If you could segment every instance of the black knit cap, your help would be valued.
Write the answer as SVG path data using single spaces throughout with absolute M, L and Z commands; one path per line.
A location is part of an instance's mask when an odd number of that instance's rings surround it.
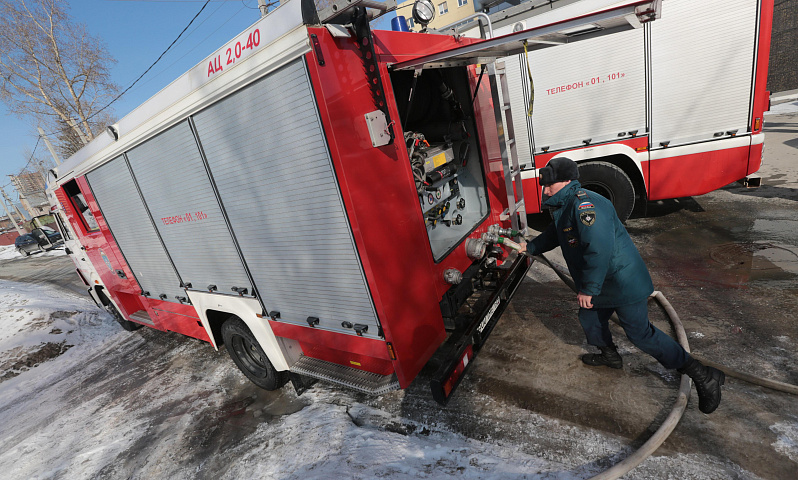
M 539 170 L 539 184 L 542 186 L 550 185 L 559 182 L 579 179 L 579 171 L 575 162 L 565 157 L 556 157 L 549 161 L 547 165 Z

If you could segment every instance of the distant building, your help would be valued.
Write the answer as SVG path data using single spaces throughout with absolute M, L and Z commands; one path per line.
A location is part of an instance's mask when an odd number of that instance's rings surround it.
M 798 89 L 798 40 L 798 0 L 777 0 L 775 4 L 770 58 L 767 84 L 770 91 L 777 92 Z
M 37 172 L 35 173 L 25 173 L 15 176 L 9 176 L 19 195 L 19 200 L 23 207 L 31 216 L 46 215 L 49 211 L 49 203 L 46 196 L 45 189 L 45 182 L 42 175 Z
M 475 13 L 474 0 L 431 0 L 435 6 L 435 16 L 428 26 L 428 28 L 437 29 L 456 23 Z M 408 25 L 412 31 L 420 31 L 422 26 L 414 23 L 410 12 L 411 8 L 407 7 L 401 14 L 406 17 Z M 416 0 L 407 0 L 406 2 L 402 2 L 402 4 L 412 4 Z
M 444 27 L 459 28 L 472 21 L 465 19 L 478 12 L 490 14 L 496 28 L 496 22 L 508 16 L 514 16 L 535 10 L 549 10 L 573 3 L 580 0 L 444 0 L 431 0 L 435 6 L 435 17 L 427 28 L 440 30 Z M 409 26 L 412 31 L 419 31 L 422 26 L 414 24 L 410 7 L 409 6 L 400 13 L 406 17 Z M 401 5 L 411 5 L 415 0 L 407 0 Z M 497 17 L 494 13 L 503 12 Z

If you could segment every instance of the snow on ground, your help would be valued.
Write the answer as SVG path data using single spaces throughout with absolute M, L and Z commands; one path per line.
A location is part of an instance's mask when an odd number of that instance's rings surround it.
M 794 114 L 798 114 L 798 101 L 793 101 L 779 104 L 771 106 L 770 110 L 764 113 L 766 115 L 779 115 Z
M 628 455 L 631 451 L 624 440 L 506 405 L 488 408 L 502 421 L 495 428 L 518 428 L 516 440 L 468 438 L 434 422 L 425 425 L 356 401 L 357 397 L 322 385 L 297 398 L 290 385 L 275 393 L 257 390 L 206 345 L 174 334 L 146 330 L 132 334 L 124 331 L 86 297 L 49 287 L 0 280 L 0 392 L 0 470 L 5 478 L 254 478 L 277 479 L 378 478 L 407 479 L 430 478 L 572 479 L 587 478 Z M 649 458 L 629 478 L 661 478 L 661 472 L 669 472 L 670 478 L 757 478 L 732 463 L 704 455 L 677 454 Z M 796 424 L 783 423 L 772 427 L 779 436 L 778 451 L 796 456 Z M 254 391 L 247 402 L 231 402 L 232 395 Z M 556 438 L 568 448 L 553 448 L 545 442 Z
M 25 255 L 21 254 L 15 249 L 14 245 L 5 245 L 0 247 L 0 260 L 6 260 L 25 257 Z M 32 255 L 41 256 L 59 256 L 66 255 L 63 245 L 59 247 L 49 251 L 32 253 Z
M 772 446 L 779 452 L 787 456 L 798 464 L 798 423 L 778 423 L 770 427 L 771 430 L 778 435 L 778 439 Z

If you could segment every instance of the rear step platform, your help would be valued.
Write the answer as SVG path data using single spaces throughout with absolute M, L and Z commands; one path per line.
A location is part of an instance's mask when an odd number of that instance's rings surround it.
M 140 310 L 130 314 L 130 320 L 135 322 L 149 325 L 154 327 L 154 323 L 149 314 L 144 310 Z
M 357 391 L 373 395 L 380 395 L 400 388 L 398 380 L 395 374 L 387 375 L 382 375 L 361 370 L 309 357 L 303 355 L 289 370 L 292 373 L 303 375 L 347 387 Z

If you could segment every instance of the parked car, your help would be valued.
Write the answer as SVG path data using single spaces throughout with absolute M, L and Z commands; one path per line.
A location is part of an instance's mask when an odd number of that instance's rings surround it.
M 32 253 L 39 251 L 44 251 L 53 249 L 60 245 L 63 241 L 62 235 L 58 232 L 48 227 L 42 227 L 33 230 L 30 234 L 24 234 L 19 236 L 15 241 L 15 247 L 19 253 L 28 256 Z

